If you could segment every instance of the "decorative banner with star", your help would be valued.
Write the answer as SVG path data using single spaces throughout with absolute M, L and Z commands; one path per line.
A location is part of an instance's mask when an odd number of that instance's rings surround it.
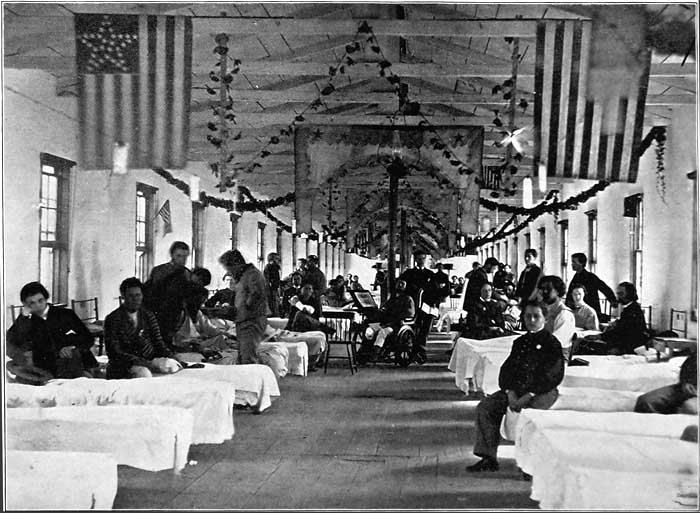
M 133 15 L 108 15 L 76 14 L 75 19 L 76 47 L 80 94 L 79 102 L 81 167 L 85 169 L 108 169 L 112 167 L 112 153 L 116 143 L 129 144 L 129 168 L 148 168 L 156 166 L 170 168 L 183 168 L 186 164 L 188 142 L 191 81 L 192 37 L 191 19 L 187 17 Z

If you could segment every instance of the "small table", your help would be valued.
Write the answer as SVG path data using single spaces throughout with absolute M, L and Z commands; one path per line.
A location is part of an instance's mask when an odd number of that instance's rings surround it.
M 653 340 L 655 349 L 660 353 L 668 349 L 674 350 L 693 349 L 697 350 L 697 340 L 684 338 L 672 337 L 654 337 Z

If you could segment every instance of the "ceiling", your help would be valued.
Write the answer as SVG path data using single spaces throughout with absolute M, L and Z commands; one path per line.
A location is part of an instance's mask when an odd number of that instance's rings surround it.
M 58 4 L 4 3 L 4 67 L 45 69 L 57 77 L 57 94 L 76 94 L 74 13 L 182 15 L 194 18 L 189 160 L 215 162 L 218 153 L 207 140 L 207 124 L 213 120 L 209 72 L 215 69 L 214 34 L 223 31 L 230 33 L 230 56 L 242 62 L 231 84 L 237 130 L 241 135 L 234 145 L 235 162 L 244 163 L 255 157 L 269 138 L 284 128 L 315 99 L 328 81 L 329 66 L 335 66 L 346 45 L 352 43 L 358 24 L 366 20 L 373 28 L 385 59 L 393 63 L 392 69 L 408 86 L 409 97 L 420 102 L 422 114 L 434 125 L 484 125 L 483 165 L 502 164 L 507 149 L 493 144 L 505 138 L 499 124 L 514 127 L 532 126 L 535 58 L 535 36 L 531 21 L 543 19 L 582 19 L 614 26 L 615 9 L 645 9 L 653 52 L 644 125 L 668 124 L 671 110 L 695 105 L 695 4 L 652 4 L 632 6 L 597 6 L 558 4 L 470 4 L 260 3 L 66 3 Z M 317 111 L 304 115 L 304 123 L 335 124 L 387 124 L 399 106 L 393 86 L 377 74 L 377 55 L 368 49 L 353 55 L 358 64 L 334 80 L 336 90 Z M 255 172 L 242 177 L 243 183 L 260 195 L 274 198 L 294 189 L 294 137 L 283 137 Z M 510 102 L 492 90 L 513 74 L 513 44 L 504 37 L 519 36 L 516 100 L 528 102 L 510 114 Z M 515 178 L 532 174 L 532 162 L 526 151 Z M 521 200 L 516 196 L 501 201 L 518 204 Z M 482 196 L 489 197 L 490 190 L 482 190 Z M 549 188 L 560 185 L 550 179 Z

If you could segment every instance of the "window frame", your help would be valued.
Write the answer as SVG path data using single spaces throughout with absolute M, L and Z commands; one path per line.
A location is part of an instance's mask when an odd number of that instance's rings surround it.
M 588 229 L 588 248 L 587 260 L 589 269 L 591 272 L 595 272 L 597 263 L 598 241 L 598 213 L 595 209 L 586 212 Z
M 134 222 L 135 233 L 134 234 L 134 268 L 135 276 L 144 282 L 148 279 L 150 272 L 154 265 L 154 253 L 155 249 L 154 236 L 154 223 L 156 215 L 157 195 L 158 189 L 147 184 L 136 182 L 136 198 Z M 144 216 L 143 220 L 139 220 L 139 197 L 143 197 L 145 202 Z M 144 241 L 139 241 L 139 224 L 144 224 Z
M 562 280 L 566 283 L 568 280 L 569 252 L 569 220 L 563 220 L 558 222 L 560 239 L 560 271 Z
M 70 224 L 71 172 L 76 162 L 43 152 L 40 155 L 39 221 L 38 268 L 39 281 L 50 291 L 51 296 L 56 303 L 67 303 L 68 297 L 68 282 L 70 251 Z M 43 263 L 42 254 L 44 249 L 51 249 L 51 276 L 50 280 L 42 274 Z M 55 198 L 45 197 L 45 176 L 55 179 Z M 43 231 L 45 212 L 54 211 L 54 232 Z M 50 168 L 54 171 L 50 173 L 45 171 L 45 166 Z M 53 234 L 53 239 L 46 237 L 49 233 Z M 49 202 L 54 202 L 51 207 Z
M 643 235 L 644 229 L 643 216 L 644 212 L 643 207 L 643 194 L 639 193 L 632 196 L 634 199 L 635 215 L 629 218 L 629 238 L 630 260 L 630 281 L 634 284 L 637 289 L 638 296 L 642 298 L 643 278 Z
M 241 214 L 234 212 L 229 213 L 230 228 L 229 237 L 231 244 L 231 249 L 233 250 L 237 249 L 239 236 L 239 223 L 241 218 Z
M 191 246 L 192 250 L 191 260 L 194 267 L 204 267 L 204 259 L 206 232 L 206 206 L 199 202 L 193 200 L 192 205 L 192 242 Z
M 264 269 L 265 263 L 265 233 L 266 223 L 258 221 L 257 225 L 257 229 L 256 252 L 257 256 L 258 266 L 261 270 Z
M 539 240 L 539 255 L 540 266 L 544 273 L 545 266 L 546 254 L 546 226 L 541 226 L 543 227 L 538 228 Z

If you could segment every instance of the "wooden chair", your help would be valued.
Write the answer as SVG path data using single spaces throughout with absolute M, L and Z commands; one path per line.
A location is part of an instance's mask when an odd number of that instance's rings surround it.
M 335 329 L 335 333 L 331 335 L 327 335 L 327 347 L 325 355 L 324 368 L 324 374 L 326 373 L 329 359 L 347 359 L 350 365 L 351 375 L 358 370 L 356 348 L 356 344 L 358 343 L 359 333 L 353 330 L 353 320 L 356 312 L 348 311 L 340 312 L 324 312 L 323 316 L 327 325 Z M 348 356 L 331 356 L 331 352 L 332 346 L 344 345 Z
M 15 322 L 19 315 L 21 315 L 22 307 L 24 305 L 10 305 L 9 307 L 11 312 L 12 320 L 13 324 Z
M 98 297 L 82 300 L 71 300 L 71 308 L 85 325 L 96 340 L 98 344 L 98 355 L 102 355 L 104 351 L 104 335 L 103 322 L 99 318 L 99 314 Z
M 687 311 L 683 310 L 678 310 L 671 307 L 670 314 L 670 330 L 678 334 L 683 338 L 687 338 L 688 330 L 688 324 Z

